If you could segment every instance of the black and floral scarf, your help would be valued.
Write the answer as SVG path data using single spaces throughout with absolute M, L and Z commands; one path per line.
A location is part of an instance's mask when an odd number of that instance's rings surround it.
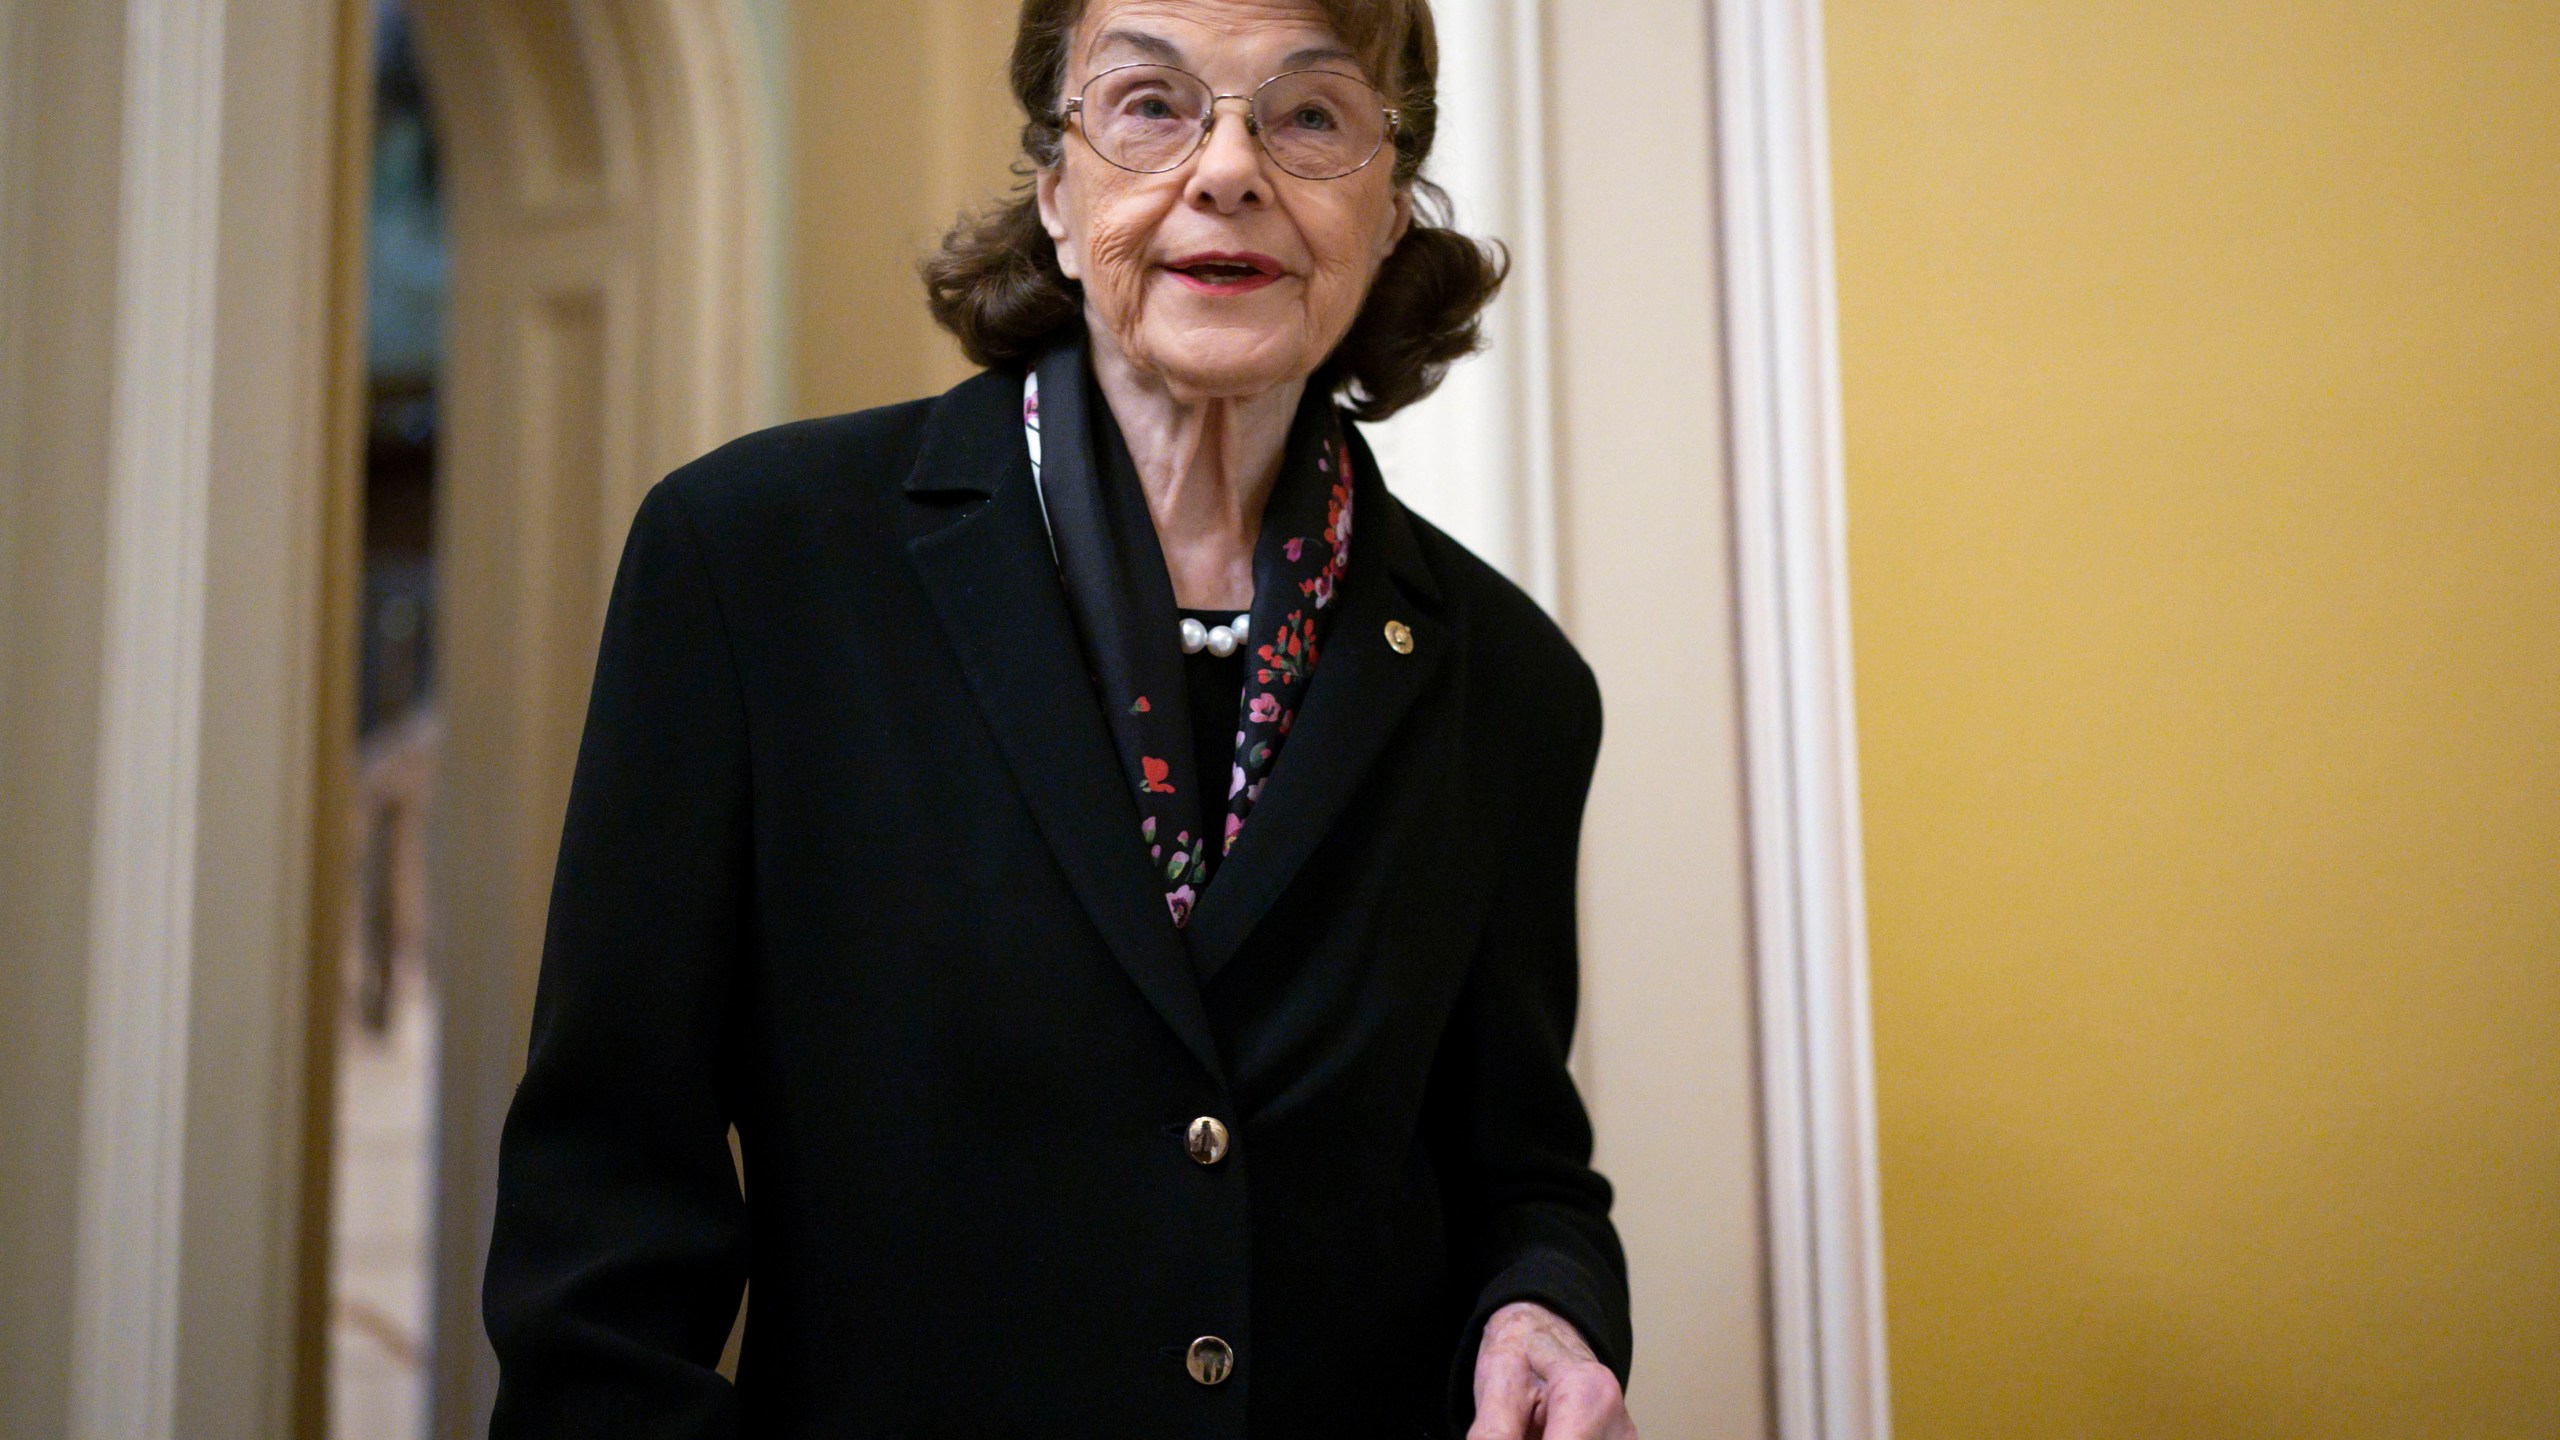
M 1267 503 L 1254 558 L 1255 583 L 1233 767 L 1227 776 L 1197 776 L 1175 599 L 1145 497 L 1089 369 L 1085 340 L 1081 336 L 1046 353 L 1026 377 L 1023 406 L 1026 438 L 1061 577 L 1141 820 L 1141 840 L 1162 879 L 1173 924 L 1183 927 L 1219 862 L 1236 846 L 1294 724 L 1318 659 L 1324 614 L 1334 604 L 1348 560 L 1353 504 L 1351 461 L 1340 418 L 1323 386 L 1311 383 L 1285 443 L 1282 471 Z M 1217 809 L 1201 805 L 1203 785 L 1225 784 L 1223 834 L 1196 833 Z

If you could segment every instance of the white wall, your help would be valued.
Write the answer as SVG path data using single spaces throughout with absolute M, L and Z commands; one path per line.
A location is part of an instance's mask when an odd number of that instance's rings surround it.
M 1562 610 L 1574 638 L 1599 674 L 1608 719 L 1587 821 L 1584 862 L 1585 1072 L 1599 1131 L 1599 1165 L 1616 1181 L 1635 1290 L 1635 1415 L 1649 1436 L 1752 1437 L 1769 1434 L 1752 1004 L 1716 262 L 1706 5 L 1675 0 L 1573 0 L 1550 7 L 1547 37 Z
M 1635 1414 L 1649 1435 L 1743 1437 L 1769 1434 L 1750 946 L 1716 249 L 1707 6 L 1674 0 L 1440 0 L 1442 121 L 1431 174 L 1452 193 L 1460 228 L 1512 246 L 1515 278 L 1488 321 L 1489 351 L 1456 367 L 1442 392 L 1371 433 L 1399 495 L 1551 605 L 1600 674 L 1608 725 L 1587 821 L 1584 861 L 1584 1017 L 1577 1058 L 1629 1252 L 1636 1304 Z
M 1485 352 L 1457 364 L 1434 395 L 1366 432 L 1400 497 L 1551 607 L 1558 601 L 1550 360 L 1550 267 L 1542 0 L 1448 0 L 1436 8 L 1440 56 L 1437 133 L 1426 176 L 1448 191 L 1460 231 L 1504 244 L 1512 260 L 1511 278 L 1484 319 Z

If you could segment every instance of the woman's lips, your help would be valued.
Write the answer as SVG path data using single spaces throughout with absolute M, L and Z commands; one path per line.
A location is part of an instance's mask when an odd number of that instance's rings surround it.
M 1286 273 L 1277 259 L 1252 252 L 1205 252 L 1180 258 L 1162 267 L 1188 287 L 1200 293 L 1227 296 L 1252 292 L 1276 283 Z

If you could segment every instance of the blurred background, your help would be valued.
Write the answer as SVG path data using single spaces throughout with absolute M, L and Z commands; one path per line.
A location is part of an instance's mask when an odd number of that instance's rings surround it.
M 1893 1426 L 1906 1438 L 2560 1436 L 2560 8 L 2547 4 L 1827 0 L 1828 97 Z M 914 264 L 956 214 L 1014 183 L 1009 0 L 4 0 L 0 46 L 0 1012 L 0 1435 L 467 1436 L 493 1380 L 475 1310 L 496 1127 L 520 1065 L 549 867 L 604 594 L 630 509 L 658 473 L 748 427 L 932 394 L 970 369 L 925 315 Z M 1599 671 L 1611 714 L 1584 854 L 1585 1014 L 1577 1057 L 1637 1275 L 1636 1415 L 1654 1437 L 1772 1434 L 1768 1295 L 1718 233 L 1708 0 L 1443 0 L 1442 179 L 1465 227 L 1511 244 L 1519 267 L 1484 355 L 1376 439 L 1392 485 L 1554 609 Z M 167 1324 L 119 1308 L 110 1238 L 166 1214 Z M 202 274 L 136 246 L 154 229 L 219 236 Z M 83 1391 L 83 1352 L 137 1361 L 131 1394 Z M 193 376 L 204 412 L 158 417 Z

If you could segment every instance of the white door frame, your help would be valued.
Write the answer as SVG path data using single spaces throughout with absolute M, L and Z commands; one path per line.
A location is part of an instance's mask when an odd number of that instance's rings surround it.
M 1846 557 L 1841 408 L 1820 0 L 1712 0 L 1730 437 L 1756 950 L 1775 1421 L 1780 1440 L 1888 1440 L 1890 1426 Z

